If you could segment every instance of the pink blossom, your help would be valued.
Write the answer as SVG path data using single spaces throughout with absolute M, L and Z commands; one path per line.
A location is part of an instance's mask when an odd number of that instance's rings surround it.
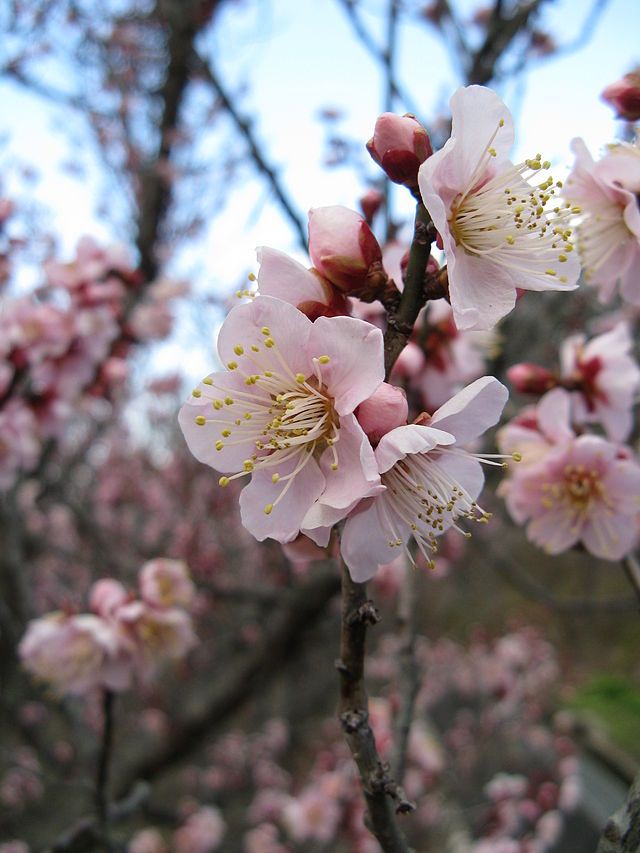
M 368 224 L 370 224 L 378 211 L 384 203 L 384 194 L 379 190 L 371 187 L 364 195 L 360 197 L 359 202 L 360 208 Z
M 342 206 L 329 206 L 312 209 L 309 213 L 309 253 L 317 270 L 343 292 L 355 295 L 368 284 L 368 276 L 381 269 L 382 251 L 368 224 L 358 213 Z
M 519 415 L 498 431 L 497 436 L 498 445 L 502 453 L 509 455 L 516 453 L 521 457 L 514 474 L 518 476 L 543 461 L 552 450 L 573 440 L 575 435 L 570 423 L 571 400 L 566 389 L 554 389 L 543 396 L 535 407 L 528 407 L 522 410 Z M 505 480 L 500 484 L 499 492 L 504 494 L 508 492 L 511 480 Z M 516 513 L 515 506 L 511 506 L 511 513 L 518 522 L 522 521 Z
M 140 601 L 132 601 L 121 606 L 114 614 L 114 618 L 133 646 L 132 653 L 133 663 L 138 675 L 145 682 L 154 677 L 161 666 L 169 660 L 179 661 L 196 645 L 197 641 L 189 614 L 178 608 L 153 608 Z
M 241 493 L 240 502 L 243 525 L 259 540 L 270 537 L 284 543 L 292 541 L 306 525 L 307 514 L 313 509 L 317 512 L 312 527 L 330 525 L 344 516 L 358 500 L 379 490 L 379 480 L 372 448 L 352 412 L 377 389 L 384 376 L 382 334 L 370 324 L 349 317 L 320 318 L 313 322 L 287 303 L 266 296 L 232 310 L 222 327 L 218 341 L 219 354 L 229 371 L 208 375 L 181 410 L 179 420 L 190 449 L 197 459 L 226 474 L 218 481 L 224 487 L 233 479 L 253 473 L 251 482 Z
M 557 378 L 547 369 L 532 363 L 519 363 L 507 369 L 507 376 L 509 381 L 518 392 L 526 394 L 537 394 L 541 395 L 555 387 L 557 384 Z
M 195 595 L 195 587 L 190 577 L 188 569 L 184 561 L 162 558 L 158 558 L 148 562 L 142 567 L 139 577 L 139 584 L 142 599 L 149 605 L 162 608 L 175 606 L 189 608 L 193 602 Z
M 595 163 L 581 139 L 575 139 L 571 145 L 577 159 L 565 185 L 564 192 L 571 203 L 579 203 L 581 213 L 577 229 L 578 239 L 577 243 L 586 281 L 598 288 L 598 295 L 602 302 L 610 301 L 619 280 L 622 298 L 635 305 L 640 305 L 640 282 L 637 271 L 640 264 L 640 215 L 636 195 L 640 189 L 640 149 L 633 146 L 616 146 L 599 162 Z
M 19 654 L 24 666 L 38 679 L 48 682 L 61 693 L 83 694 L 98 686 L 120 691 L 128 686 L 130 678 L 129 668 L 122 656 L 122 639 L 109 623 L 97 616 L 86 614 L 68 616 L 58 611 L 30 622 L 25 635 L 19 644 Z
M 330 796 L 319 786 L 306 788 L 297 798 L 290 798 L 283 809 L 282 820 L 292 839 L 298 843 L 306 841 L 315 841 L 327 844 L 334 838 L 341 815 L 341 807 L 334 797 Z
M 127 847 L 128 853 L 168 853 L 169 849 L 159 831 L 153 828 L 147 828 L 137 832 L 131 839 Z
M 375 452 L 384 492 L 360 505 L 348 518 L 343 531 L 341 547 L 343 557 L 354 580 L 361 582 L 372 578 L 378 566 L 391 562 L 398 547 L 405 547 L 412 536 L 428 563 L 433 562 L 429 553 L 437 550 L 436 538 L 455 524 L 459 518 L 480 521 L 489 517 L 476 503 L 484 481 L 480 458 L 460 449 L 497 422 L 507 399 L 507 389 L 493 377 L 482 377 L 460 392 L 434 413 L 427 426 L 416 424 L 401 426 L 383 436 Z
M 564 386 L 571 390 L 572 419 L 575 424 L 599 422 L 612 440 L 623 441 L 630 435 L 633 424 L 632 410 L 640 384 L 640 370 L 633 355 L 633 340 L 628 323 L 620 322 L 611 330 L 588 341 L 585 335 L 574 335 L 563 343 L 561 350 L 561 367 Z
M 627 74 L 622 78 L 606 87 L 601 95 L 602 99 L 614 107 L 617 117 L 629 121 L 636 121 L 640 119 L 640 68 Z
M 570 290 L 575 288 L 579 270 L 565 223 L 567 213 L 545 213 L 545 205 L 556 192 L 551 177 L 536 186 L 527 181 L 549 167 L 537 156 L 515 166 L 507 159 L 514 139 L 511 114 L 495 93 L 479 85 L 458 89 L 451 99 L 452 135 L 443 148 L 425 161 L 419 170 L 419 185 L 424 203 L 441 237 L 447 261 L 449 288 L 456 326 L 461 329 L 490 329 L 515 306 L 517 288 L 532 290 Z
M 359 405 L 356 411 L 357 420 L 373 445 L 377 444 L 384 434 L 397 427 L 407 423 L 408 405 L 405 392 L 401 389 L 383 381 L 373 395 Z
M 400 116 L 387 112 L 378 117 L 375 125 L 374 134 L 367 144 L 367 149 L 374 160 L 393 182 L 416 188 L 419 167 L 432 153 L 431 143 L 427 132 L 413 115 L 407 114 Z
M 266 247 L 262 247 L 257 250 L 258 261 L 260 265 L 257 280 L 259 294 L 280 299 L 296 307 L 312 321 L 321 316 L 334 316 L 347 315 L 349 311 L 347 301 L 343 293 L 315 269 L 308 269 L 294 259 L 282 252 Z
M 593 555 L 610 560 L 620 559 L 634 547 L 638 538 L 638 512 L 640 505 L 640 467 L 634 459 L 620 453 L 617 446 L 597 436 L 583 434 L 545 455 L 540 462 L 514 474 L 505 490 L 507 509 L 518 523 L 528 522 L 527 535 L 530 540 L 552 554 L 560 553 L 580 543 Z
M 28 471 L 35 467 L 41 451 L 41 444 L 37 422 L 30 408 L 20 399 L 14 399 L 5 404 L 0 412 L 0 490 L 10 488 L 15 481 L 17 474 L 21 471 Z
M 277 827 L 270 823 L 262 823 L 254 829 L 246 833 L 243 840 L 243 849 L 244 853 L 289 853 L 290 848 L 279 843 L 279 833 Z
M 128 599 L 128 593 L 122 584 L 115 580 L 110 578 L 104 578 L 95 582 L 92 587 L 90 595 L 90 609 L 96 614 L 106 619 L 111 618 L 119 607 L 125 603 Z
M 189 816 L 183 826 L 174 833 L 173 846 L 175 853 L 212 853 L 220 847 L 226 831 L 226 825 L 219 809 L 209 806 L 204 806 Z

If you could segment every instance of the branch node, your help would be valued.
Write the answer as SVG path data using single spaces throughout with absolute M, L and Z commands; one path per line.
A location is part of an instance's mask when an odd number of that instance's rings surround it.
M 350 627 L 358 624 L 365 625 L 374 625 L 378 623 L 381 618 L 377 609 L 372 600 L 367 600 L 361 605 L 347 616 L 346 623 Z
M 343 728 L 346 733 L 351 734 L 355 733 L 368 724 L 368 711 L 360 709 L 355 709 L 344 712 L 340 716 L 340 720 Z

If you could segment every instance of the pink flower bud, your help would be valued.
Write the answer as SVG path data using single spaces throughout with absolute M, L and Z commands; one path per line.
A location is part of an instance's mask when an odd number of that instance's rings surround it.
M 521 363 L 511 367 L 507 371 L 507 376 L 509 381 L 517 392 L 521 393 L 538 394 L 542 395 L 557 385 L 557 380 L 551 372 L 544 368 L 531 363 Z
M 103 578 L 94 583 L 90 595 L 90 608 L 92 612 L 104 618 L 108 618 L 113 615 L 117 608 L 126 602 L 128 598 L 127 592 L 123 585 L 114 579 L 107 578 Z
M 371 188 L 360 198 L 359 202 L 360 208 L 368 224 L 371 224 L 374 217 L 380 208 L 384 201 L 384 194 L 379 190 Z
M 367 149 L 374 160 L 393 182 L 416 188 L 419 167 L 433 152 L 428 134 L 413 115 L 407 114 L 401 117 L 390 113 L 383 113 L 376 121 L 373 138 L 367 143 Z
M 620 80 L 606 87 L 601 95 L 602 99 L 614 108 L 618 118 L 628 121 L 635 121 L 640 119 L 640 68 L 626 75 Z
M 344 292 L 354 293 L 366 284 L 367 276 L 376 266 L 381 267 L 382 251 L 376 239 L 368 225 L 358 213 L 342 206 L 329 206 L 312 209 L 309 213 L 309 252 L 315 267 L 323 276 Z
M 406 396 L 402 389 L 385 382 L 383 382 L 374 393 L 357 408 L 356 416 L 364 431 L 372 443 L 376 443 L 390 430 L 407 423 L 408 407 Z

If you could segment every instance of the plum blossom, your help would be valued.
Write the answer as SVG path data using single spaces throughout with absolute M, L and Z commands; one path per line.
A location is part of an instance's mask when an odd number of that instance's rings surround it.
M 296 307 L 313 321 L 321 316 L 337 316 L 349 314 L 347 300 L 343 293 L 313 268 L 308 269 L 291 257 L 278 250 L 267 247 L 260 247 L 257 251 L 259 266 L 257 281 L 259 294 L 280 299 Z
M 588 341 L 585 335 L 575 335 L 566 340 L 561 347 L 561 369 L 564 387 L 571 391 L 572 419 L 575 424 L 599 422 L 604 428 L 609 438 L 616 441 L 627 440 L 633 425 L 632 410 L 640 384 L 640 370 L 633 356 L 633 339 L 628 323 L 620 322 L 611 330 Z
M 148 562 L 142 567 L 139 577 L 139 583 L 142 599 L 151 606 L 160 607 L 169 607 L 176 606 L 188 608 L 193 602 L 195 594 L 195 587 L 189 575 L 188 569 L 184 561 L 162 558 L 158 558 Z
M 258 297 L 254 302 L 235 307 L 224 321 L 218 340 L 218 352 L 228 371 L 209 375 L 200 383 L 180 412 L 179 420 L 188 445 L 194 456 L 224 474 L 219 481 L 224 488 L 233 479 L 253 474 L 240 497 L 242 523 L 259 541 L 269 537 L 284 543 L 296 539 L 310 510 L 320 504 L 323 521 L 329 525 L 345 516 L 357 501 L 381 489 L 372 448 L 352 412 L 377 389 L 384 377 L 382 332 L 369 324 L 351 317 L 319 317 L 314 323 L 289 304 L 269 297 Z
M 636 195 L 640 190 L 640 148 L 632 145 L 613 146 L 601 161 L 595 162 L 580 138 L 572 141 L 572 149 L 576 156 L 575 164 L 565 184 L 564 192 L 569 200 L 580 205 L 581 214 L 577 227 L 577 244 L 586 282 L 597 287 L 600 301 L 609 303 L 619 280 L 622 298 L 635 305 L 640 305 L 640 280 L 638 273 L 640 262 L 640 211 Z
M 91 614 L 67 615 L 61 612 L 56 612 L 30 622 L 25 635 L 19 644 L 19 654 L 23 664 L 35 677 L 51 684 L 61 693 L 82 694 L 98 686 L 114 690 L 121 690 L 128 686 L 130 679 L 130 672 L 123 654 L 123 640 L 116 630 L 104 620 Z
M 478 521 L 488 520 L 488 514 L 475 503 L 484 482 L 481 464 L 482 456 L 466 452 L 461 447 L 479 436 L 498 421 L 507 398 L 507 389 L 493 377 L 482 377 L 457 394 L 433 414 L 427 425 L 415 424 L 397 427 L 383 436 L 374 452 L 385 491 L 362 503 L 347 519 L 342 536 L 342 554 L 354 580 L 361 582 L 372 578 L 378 566 L 388 563 L 394 558 L 396 548 L 405 547 L 411 536 L 429 563 L 433 562 L 429 553 L 437 550 L 436 538 L 453 526 L 461 518 Z
M 142 681 L 148 681 L 154 677 L 162 665 L 169 660 L 180 660 L 197 642 L 189 614 L 177 607 L 159 608 L 150 607 L 144 601 L 132 601 L 122 605 L 113 615 L 118 626 L 131 643 L 131 663 L 136 673 Z
M 226 831 L 226 824 L 219 810 L 211 806 L 204 806 L 189 816 L 184 825 L 175 832 L 173 840 L 175 853 L 212 853 L 220 847 Z
M 527 465 L 502 484 L 500 491 L 505 497 L 507 508 L 516 522 L 527 523 L 527 536 L 532 542 L 552 554 L 560 553 L 580 543 L 593 555 L 609 560 L 619 560 L 635 546 L 639 535 L 640 491 L 640 467 L 629 451 L 597 436 L 585 434 L 562 443 L 545 453 L 537 463 Z M 523 460 L 527 454 L 523 446 Z
M 490 329 L 515 306 L 516 288 L 541 291 L 575 289 L 580 265 L 572 251 L 571 232 L 566 220 L 572 215 L 571 205 L 551 202 L 557 188 L 551 176 L 534 185 L 527 180 L 550 168 L 540 154 L 515 166 L 507 157 L 513 143 L 513 123 L 509 111 L 497 95 L 489 89 L 476 85 L 458 89 L 451 99 L 452 135 L 443 148 L 425 161 L 420 168 L 418 180 L 423 201 L 440 235 L 447 260 L 449 288 L 455 322 L 459 329 Z

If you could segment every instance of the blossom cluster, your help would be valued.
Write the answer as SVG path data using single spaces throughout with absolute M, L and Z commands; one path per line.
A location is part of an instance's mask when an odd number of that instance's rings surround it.
M 640 385 L 640 370 L 634 358 L 631 330 L 627 322 L 619 320 L 613 328 L 589 339 L 584 335 L 572 335 L 561 346 L 560 369 L 557 373 L 529 364 L 516 365 L 508 373 L 517 390 L 541 395 L 536 405 L 526 407 L 497 434 L 502 452 L 519 452 L 523 463 L 499 486 L 510 514 L 517 523 L 527 524 L 527 536 L 550 553 L 559 553 L 579 544 L 595 556 L 609 560 L 619 560 L 637 546 L 640 537 L 640 463 L 633 449 L 626 444 L 633 428 L 633 408 Z
M 344 522 L 340 548 L 354 580 L 368 580 L 413 538 L 430 565 L 441 534 L 465 521 L 486 521 L 490 515 L 477 504 L 484 480 L 480 463 L 506 464 L 466 449 L 499 420 L 508 393 L 494 377 L 482 376 L 490 329 L 515 306 L 517 294 L 527 290 L 570 290 L 576 287 L 580 265 L 574 242 L 576 221 L 581 236 L 590 214 L 571 180 L 568 187 L 548 175 L 549 165 L 539 153 L 517 165 L 510 162 L 514 123 L 504 103 L 487 88 L 472 86 L 458 90 L 451 100 L 452 128 L 450 140 L 435 154 L 413 116 L 383 115 L 367 148 L 391 179 L 408 187 L 424 206 L 445 256 L 446 270 L 432 256 L 424 273 L 431 286 L 445 287 L 446 300 L 432 301 L 422 311 L 386 383 L 382 332 L 390 302 L 401 295 L 410 259 L 399 243 L 381 250 L 366 220 L 344 207 L 316 208 L 309 213 L 309 252 L 314 266 L 309 269 L 278 251 L 264 247 L 258 250 L 257 290 L 238 293 L 253 300 L 233 308 L 219 332 L 218 353 L 225 370 L 206 376 L 180 412 L 180 424 L 193 455 L 221 473 L 220 486 L 251 474 L 240 500 L 243 524 L 259 541 L 270 537 L 286 545 L 305 535 L 321 548 L 328 545 L 333 524 Z M 635 154 L 613 153 L 624 169 Z M 587 421 L 593 412 L 592 399 L 583 415 Z M 518 460 L 519 449 L 506 454 Z
M 196 643 L 189 609 L 193 602 L 195 590 L 185 564 L 181 561 L 159 558 L 146 563 L 139 572 L 139 599 L 129 593 L 118 581 L 108 578 L 99 580 L 90 588 L 90 613 L 54 612 L 31 621 L 19 646 L 19 654 L 24 666 L 35 678 L 52 686 L 57 693 L 82 695 L 98 687 L 119 692 L 130 687 L 135 679 L 145 682 L 153 678 L 167 660 L 181 660 Z
M 0 490 L 4 491 L 13 485 L 19 475 L 35 469 L 46 440 L 65 441 L 74 416 L 83 408 L 95 413 L 95 401 L 100 398 L 113 399 L 129 374 L 128 359 L 133 343 L 165 337 L 171 328 L 170 300 L 183 292 L 183 285 L 160 280 L 146 286 L 144 299 L 139 298 L 143 282 L 140 272 L 134 268 L 127 249 L 117 245 L 102 247 L 86 236 L 78 242 L 75 260 L 65 264 L 50 259 L 43 265 L 43 285 L 29 295 L 5 296 L 0 317 Z

